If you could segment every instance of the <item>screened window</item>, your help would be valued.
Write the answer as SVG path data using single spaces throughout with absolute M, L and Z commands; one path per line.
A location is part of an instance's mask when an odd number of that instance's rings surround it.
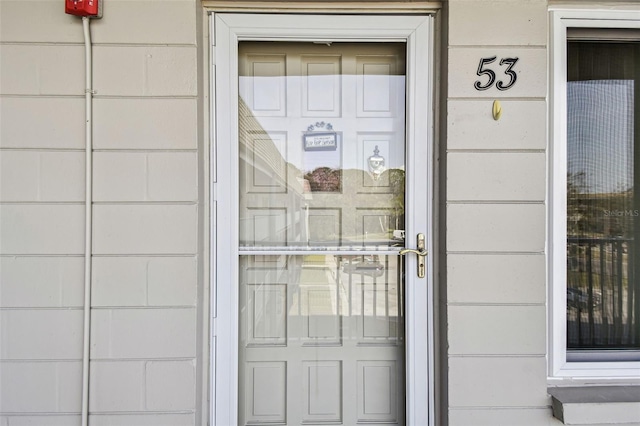
M 640 132 L 635 131 L 640 115 L 640 42 L 627 40 L 605 41 L 585 35 L 583 31 L 576 31 L 574 38 L 570 28 L 567 36 L 566 137 L 566 343 L 567 361 L 622 360 L 640 360 Z

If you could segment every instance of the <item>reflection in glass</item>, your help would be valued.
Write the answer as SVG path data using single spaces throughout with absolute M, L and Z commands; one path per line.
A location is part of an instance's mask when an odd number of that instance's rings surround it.
M 402 258 L 395 253 L 404 245 L 405 167 L 405 45 L 400 43 L 333 43 L 326 45 L 307 43 L 242 42 L 239 47 L 239 210 L 240 220 L 239 355 L 239 424 L 404 424 L 404 331 Z
M 640 278 L 637 273 L 640 235 L 640 198 L 637 193 L 639 174 L 636 170 L 640 163 L 636 143 L 638 136 L 635 130 L 637 102 L 640 49 L 635 43 L 569 42 L 568 49 L 567 108 L 568 112 L 567 145 L 567 349 L 572 350 L 640 349 Z
M 355 44 L 336 43 L 329 47 L 303 43 L 287 43 L 287 47 L 293 54 L 265 53 L 266 43 L 244 43 L 239 47 L 244 55 L 240 65 L 239 133 L 240 143 L 240 242 L 243 247 L 371 246 L 386 247 L 404 245 L 393 234 L 404 229 L 405 144 L 404 137 L 404 45 L 390 43 L 383 55 L 357 54 Z M 352 70 L 343 74 L 347 55 Z
M 339 401 L 332 402 L 336 391 L 341 391 L 346 380 L 354 386 L 363 380 L 376 381 L 382 371 L 387 378 L 384 384 L 367 389 L 366 398 L 360 402 L 365 416 L 364 406 L 371 401 L 381 401 L 389 408 L 381 418 L 402 418 L 403 393 L 394 388 L 402 387 L 404 370 L 404 316 L 401 262 L 399 256 L 359 255 L 333 255 L 316 254 L 300 256 L 241 256 L 240 311 L 240 383 L 244 393 L 240 409 L 241 424 L 253 421 L 280 420 L 285 414 L 285 405 L 302 406 L 307 403 L 325 405 L 325 413 L 337 421 L 346 415 Z M 339 370 L 326 369 L 333 375 L 326 387 L 310 388 L 304 379 L 308 366 L 329 365 L 339 359 Z M 323 418 L 305 410 L 289 412 L 288 416 L 300 416 L 308 421 Z M 377 367 L 362 368 L 364 360 L 375 360 Z M 363 418 L 353 407 L 352 418 Z M 349 397 L 355 405 L 356 389 Z

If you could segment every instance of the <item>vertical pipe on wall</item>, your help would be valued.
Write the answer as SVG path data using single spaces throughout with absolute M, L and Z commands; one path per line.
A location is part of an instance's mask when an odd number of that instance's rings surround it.
M 84 308 L 83 331 L 82 386 L 82 426 L 88 426 L 89 401 L 89 372 L 90 350 L 90 325 L 91 303 L 92 229 L 92 106 L 93 91 L 92 86 L 92 55 L 90 31 L 90 19 L 86 16 L 82 18 L 85 48 L 85 79 L 86 83 L 85 96 L 85 185 L 85 238 L 84 261 Z

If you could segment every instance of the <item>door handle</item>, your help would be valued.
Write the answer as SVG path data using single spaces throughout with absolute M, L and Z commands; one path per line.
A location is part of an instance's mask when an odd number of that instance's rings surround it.
M 425 236 L 422 232 L 417 235 L 417 249 L 413 249 L 405 248 L 399 251 L 399 255 L 405 255 L 408 253 L 414 253 L 418 256 L 417 269 L 417 274 L 419 278 L 424 278 L 426 271 L 425 258 L 428 252 L 425 248 Z

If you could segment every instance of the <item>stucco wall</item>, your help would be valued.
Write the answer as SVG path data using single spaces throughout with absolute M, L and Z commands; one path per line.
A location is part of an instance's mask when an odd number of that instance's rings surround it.
M 199 1 L 107 1 L 103 19 L 91 22 L 94 45 L 94 197 L 90 403 L 91 425 L 192 425 L 197 415 L 197 298 L 198 204 L 197 42 L 202 42 L 197 30 Z M 84 55 L 81 19 L 65 15 L 62 1 L 4 1 L 0 2 L 0 94 L 0 252 L 1 256 L 0 317 L 0 425 L 80 425 L 81 385 L 84 222 Z

